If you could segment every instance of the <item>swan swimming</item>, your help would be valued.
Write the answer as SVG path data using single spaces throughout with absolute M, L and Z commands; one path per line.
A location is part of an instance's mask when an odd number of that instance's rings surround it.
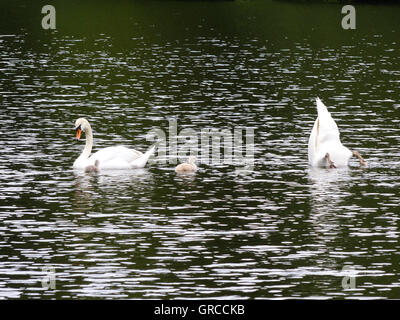
M 77 169 L 84 169 L 90 166 L 96 166 L 98 170 L 111 169 L 124 169 L 143 168 L 146 164 L 149 158 L 155 152 L 155 145 L 150 148 L 145 154 L 139 151 L 121 146 L 110 147 L 104 148 L 91 155 L 93 144 L 93 135 L 91 127 L 88 121 L 84 118 L 80 118 L 75 121 L 76 139 L 79 140 L 83 131 L 86 136 L 86 141 L 84 149 L 79 157 L 74 162 L 73 167 Z M 98 166 L 94 165 L 98 159 Z
M 182 163 L 176 166 L 175 171 L 178 173 L 192 173 L 196 171 L 197 169 L 197 167 L 195 163 L 196 161 L 196 157 L 192 156 L 190 156 L 187 163 Z
M 367 163 L 357 151 L 350 151 L 347 147 L 343 146 L 340 140 L 340 135 L 337 124 L 335 122 L 328 111 L 327 108 L 319 98 L 316 99 L 318 116 L 314 124 L 308 143 L 308 157 L 310 165 L 316 167 L 325 167 L 334 168 L 347 166 L 350 158 L 353 156 L 357 157 L 362 165 L 367 165 Z

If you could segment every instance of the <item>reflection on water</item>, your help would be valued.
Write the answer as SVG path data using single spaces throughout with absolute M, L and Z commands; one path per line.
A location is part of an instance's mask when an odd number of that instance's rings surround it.
M 330 252 L 334 251 L 334 243 L 339 239 L 341 226 L 337 208 L 348 197 L 352 195 L 347 189 L 351 180 L 350 168 L 342 168 L 335 170 L 319 168 L 309 168 L 309 174 L 311 199 L 310 221 L 314 230 L 314 236 L 319 247 L 324 256 L 320 258 L 319 267 L 326 272 L 338 276 L 338 272 L 344 267 L 335 260 L 330 256 Z
M 60 29 L 47 38 L 22 31 L 0 34 L 0 124 L 0 298 L 13 298 L 346 298 L 397 297 L 399 266 L 397 259 L 399 230 L 398 206 L 400 129 L 397 121 L 399 67 L 397 39 L 381 34 L 364 34 L 360 31 L 342 42 L 334 31 L 320 43 L 308 21 L 309 35 L 282 27 L 286 38 L 280 34 L 273 38 L 269 28 L 262 29 L 249 26 L 236 32 L 231 22 L 221 29 L 204 28 L 216 20 L 203 19 L 201 26 L 183 18 L 182 9 L 172 7 L 187 29 L 163 30 L 140 16 L 134 31 L 154 30 L 144 36 L 100 32 L 94 35 L 66 34 Z M 95 149 L 120 144 L 143 150 L 150 146 L 144 135 L 154 128 L 168 128 L 170 119 L 178 119 L 179 131 L 189 129 L 199 133 L 204 127 L 233 130 L 236 126 L 253 128 L 255 135 L 255 167 L 241 169 L 228 164 L 209 165 L 200 159 L 195 175 L 176 175 L 173 162 L 156 162 L 142 170 L 101 172 L 97 174 L 82 174 L 71 169 L 83 146 L 74 141 L 73 122 L 80 116 L 88 117 L 94 130 Z M 358 150 L 369 161 L 369 168 L 361 169 L 353 161 L 348 169 L 331 170 L 307 168 L 307 142 L 316 114 L 314 99 L 318 94 L 327 104 L 340 129 L 342 142 L 351 149 Z M 235 11 L 243 2 L 219 3 L 231 7 L 233 16 L 254 10 L 254 19 L 261 27 L 268 13 L 275 22 L 274 10 L 254 2 L 251 8 Z M 47 267 L 56 269 L 56 290 L 45 290 L 41 285 Z M 344 266 L 357 271 L 356 289 L 343 289 Z M 286 3 L 281 7 L 287 14 L 299 6 Z M 386 30 L 398 30 L 395 22 L 385 21 Z M 192 2 L 211 17 L 213 10 Z M 326 13 L 334 7 L 316 6 Z M 175 39 L 170 35 L 175 31 L 181 32 Z
M 176 181 L 181 185 L 184 186 L 192 186 L 195 184 L 196 180 L 196 173 L 177 173 Z
M 348 189 L 351 178 L 350 168 L 340 168 L 337 170 L 333 170 L 322 168 L 310 168 L 308 173 L 310 182 L 311 204 L 311 213 L 317 215 L 328 215 L 332 212 L 334 212 L 336 207 L 348 197 L 352 195 L 351 194 Z
M 151 194 L 154 182 L 151 173 L 146 169 L 136 169 L 131 171 L 121 170 L 108 170 L 93 174 L 89 174 L 82 171 L 74 170 L 75 180 L 75 186 L 74 208 L 78 211 L 84 211 L 92 207 L 99 198 L 108 199 L 110 205 L 114 204 L 118 205 L 116 199 L 132 199 L 132 193 L 137 194 L 144 193 Z

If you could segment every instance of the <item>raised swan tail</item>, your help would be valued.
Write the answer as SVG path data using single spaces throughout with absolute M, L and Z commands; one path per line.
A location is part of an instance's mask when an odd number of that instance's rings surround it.
M 134 168 L 141 168 L 145 167 L 146 163 L 147 163 L 149 158 L 153 155 L 156 149 L 156 145 L 153 145 L 147 152 L 140 157 L 134 160 L 130 163 L 133 169 Z
M 324 103 L 323 103 L 319 97 L 317 97 L 316 100 L 318 115 L 318 116 L 322 116 L 322 117 L 326 115 L 327 112 L 329 114 L 328 110 Z
M 339 131 L 337 125 L 331 116 L 326 106 L 321 100 L 321 99 L 317 97 L 316 100 L 318 116 L 319 130 L 319 136 L 322 137 L 326 135 L 327 134 L 331 136 L 332 135 L 336 138 L 334 139 L 339 139 Z

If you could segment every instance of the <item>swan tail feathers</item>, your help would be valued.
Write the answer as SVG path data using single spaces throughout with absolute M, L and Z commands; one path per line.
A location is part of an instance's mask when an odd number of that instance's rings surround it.
M 320 135 L 323 134 L 327 134 L 335 136 L 337 138 L 339 137 L 339 133 L 337 125 L 331 116 L 325 104 L 318 98 L 316 100 L 317 105 L 318 117 L 318 127 Z
M 147 163 L 149 159 L 154 153 L 156 149 L 156 145 L 154 145 L 140 157 L 131 162 L 131 167 L 134 168 L 144 168 Z
M 321 100 L 321 99 L 317 97 L 316 100 L 318 116 L 322 116 L 326 114 L 327 113 L 329 114 L 328 110 L 324 103 Z

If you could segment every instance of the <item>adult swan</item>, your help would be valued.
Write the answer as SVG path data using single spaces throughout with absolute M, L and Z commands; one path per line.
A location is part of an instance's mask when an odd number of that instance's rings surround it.
M 309 139 L 308 148 L 308 152 L 309 164 L 312 166 L 333 168 L 347 166 L 349 160 L 352 156 L 356 156 L 362 165 L 366 165 L 366 162 L 357 151 L 350 151 L 347 147 L 343 146 L 340 140 L 340 134 L 337 126 L 327 109 L 327 108 L 319 98 L 316 99 L 318 116 L 315 122 Z
M 84 118 L 80 118 L 75 121 L 76 139 L 79 140 L 83 131 L 86 136 L 86 142 L 85 147 L 82 153 L 74 162 L 73 167 L 77 169 L 84 169 L 89 166 L 93 166 L 98 159 L 98 170 L 111 169 L 122 169 L 143 168 L 146 164 L 149 158 L 155 152 L 155 146 L 153 146 L 144 154 L 136 150 L 127 148 L 122 146 L 109 147 L 102 149 L 91 155 L 91 151 L 93 146 L 93 135 L 91 127 L 88 121 Z

